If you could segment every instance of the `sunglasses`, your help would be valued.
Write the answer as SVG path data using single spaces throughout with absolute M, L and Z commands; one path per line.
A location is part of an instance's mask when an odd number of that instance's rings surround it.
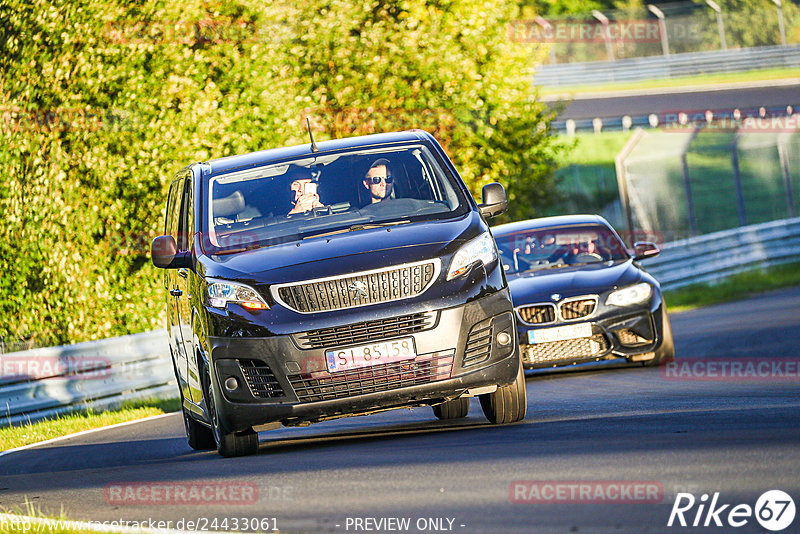
M 377 185 L 381 183 L 381 181 L 385 181 L 387 185 L 388 184 L 392 184 L 393 180 L 393 178 L 388 176 L 384 177 L 380 176 L 375 176 L 371 177 L 367 177 L 364 179 L 374 185 Z

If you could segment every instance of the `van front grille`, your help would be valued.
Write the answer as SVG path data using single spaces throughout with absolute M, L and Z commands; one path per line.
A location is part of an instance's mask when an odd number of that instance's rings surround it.
M 483 362 L 490 358 L 493 338 L 492 333 L 492 320 L 488 319 L 473 326 L 470 332 L 467 340 L 463 362 L 464 367 Z
M 272 289 L 274 298 L 292 310 L 302 313 L 310 313 L 350 308 L 416 297 L 426 291 L 440 271 L 440 259 L 432 260 L 361 273 L 274 286 Z
M 287 376 L 300 402 L 314 402 L 344 398 L 424 384 L 447 379 L 451 376 L 455 350 L 448 351 L 419 356 L 415 359 L 332 373 L 326 373 L 325 376 L 312 378 L 308 375 L 297 374 Z
M 427 312 L 408 315 L 315 330 L 295 335 L 295 339 L 300 347 L 304 349 L 319 348 L 331 348 L 340 346 L 409 335 L 430 328 L 435 324 L 436 312 Z
M 238 361 L 244 377 L 254 396 L 260 398 L 273 398 L 284 397 L 285 393 L 268 365 L 264 362 L 256 360 L 244 359 Z

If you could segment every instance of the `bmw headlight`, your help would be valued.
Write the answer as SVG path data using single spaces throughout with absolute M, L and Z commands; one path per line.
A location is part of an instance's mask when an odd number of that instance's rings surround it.
M 617 290 L 609 294 L 606 300 L 606 305 L 621 306 L 619 307 L 630 306 L 641 303 L 649 299 L 653 292 L 651 284 L 644 282 Z
M 448 281 L 457 277 L 467 272 L 474 263 L 481 262 L 485 265 L 497 259 L 497 255 L 494 242 L 490 234 L 487 232 L 470 241 L 459 249 L 453 257 L 447 276 Z
M 269 307 L 258 293 L 252 288 L 246 285 L 232 282 L 222 281 L 215 281 L 210 283 L 207 290 L 208 294 L 208 304 L 213 307 L 220 308 L 225 308 L 229 302 L 238 303 L 243 307 L 250 310 L 256 310 L 269 309 Z

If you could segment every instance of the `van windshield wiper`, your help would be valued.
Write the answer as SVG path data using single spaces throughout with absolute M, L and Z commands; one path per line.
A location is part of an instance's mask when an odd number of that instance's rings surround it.
M 322 233 L 308 235 L 303 237 L 304 241 L 306 239 L 321 237 L 324 237 L 337 234 L 351 232 L 378 228 L 395 226 L 410 223 L 410 220 L 401 220 L 399 221 L 393 221 L 381 223 L 374 223 L 356 224 L 349 227 Z

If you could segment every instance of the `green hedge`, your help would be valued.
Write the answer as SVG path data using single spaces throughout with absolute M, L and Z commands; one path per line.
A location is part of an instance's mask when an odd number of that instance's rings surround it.
M 508 187 L 513 218 L 530 217 L 547 204 L 558 145 L 549 135 L 550 112 L 530 94 L 527 51 L 507 39 L 507 24 L 516 13 L 502 0 L 405 1 L 355 0 L 306 3 L 246 1 L 222 3 L 194 0 L 178 3 L 96 0 L 6 0 L 0 4 L 0 142 L 0 211 L 4 215 L 0 233 L 0 335 L 7 340 L 29 339 L 40 345 L 86 340 L 146 330 L 164 325 L 159 273 L 148 263 L 149 242 L 163 225 L 164 194 L 175 171 L 190 162 L 306 141 L 303 118 L 310 115 L 319 139 L 419 127 L 432 131 L 443 143 L 475 194 L 487 182 L 500 181 Z

